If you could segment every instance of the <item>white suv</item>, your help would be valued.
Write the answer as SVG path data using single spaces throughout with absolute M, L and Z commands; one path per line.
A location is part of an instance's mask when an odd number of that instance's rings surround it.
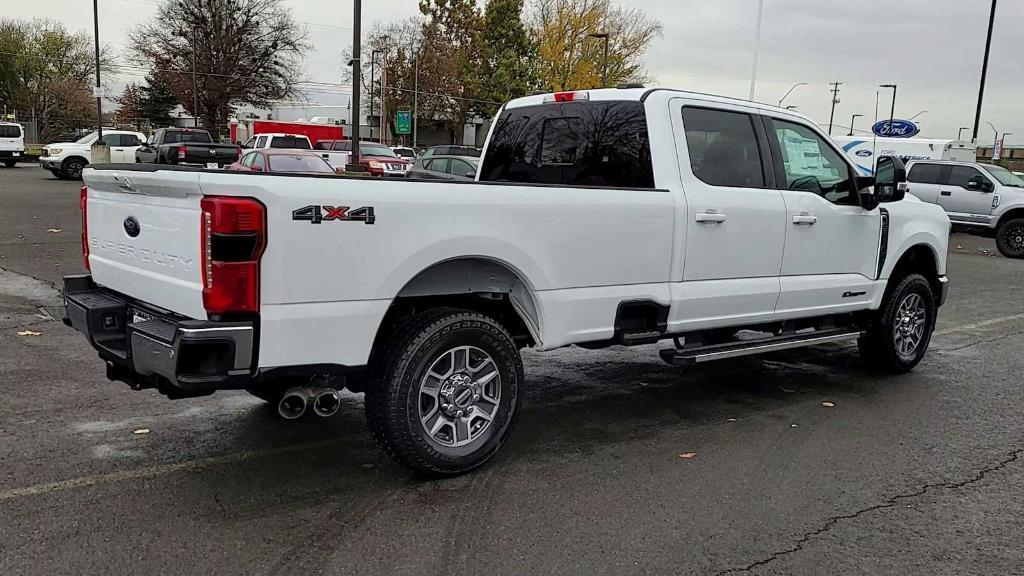
M 913 161 L 908 166 L 908 191 L 923 201 L 941 206 L 947 213 L 955 229 L 995 238 L 1000 252 L 1008 258 L 1024 258 L 1024 178 L 1000 166 L 976 163 L 964 163 L 944 161 Z
M 83 168 L 91 163 L 91 149 L 97 138 L 97 132 L 90 132 L 74 142 L 49 144 L 43 148 L 43 153 L 39 160 L 41 167 L 48 170 L 60 179 L 81 179 Z M 103 140 L 110 147 L 110 163 L 135 163 L 135 153 L 146 139 L 145 135 L 140 132 L 104 129 Z
M 24 132 L 20 124 L 14 123 L 0 122 L 0 161 L 9 168 L 14 167 L 17 162 L 25 159 L 24 152 L 25 148 L 24 141 Z

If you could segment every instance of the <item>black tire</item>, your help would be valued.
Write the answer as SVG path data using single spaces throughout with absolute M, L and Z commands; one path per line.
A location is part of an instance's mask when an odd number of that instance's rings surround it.
M 1013 218 L 1001 223 L 996 232 L 996 241 L 999 252 L 1004 256 L 1008 258 L 1020 259 L 1024 258 L 1024 218 Z
M 82 172 L 86 164 L 83 160 L 76 158 L 72 158 L 63 162 L 61 172 L 64 177 L 70 179 L 82 179 Z
M 858 341 L 860 352 L 870 369 L 884 373 L 894 374 L 905 373 L 913 369 L 921 360 L 927 351 L 935 325 L 937 314 L 935 298 L 928 280 L 920 274 L 911 274 L 891 280 L 881 307 L 873 316 L 865 333 Z M 901 343 L 906 344 L 908 336 L 919 338 L 912 350 L 900 349 Z M 919 318 L 924 321 L 919 336 L 909 331 Z M 920 302 L 920 315 L 903 306 L 911 305 L 916 309 L 916 302 Z
M 522 402 L 520 387 L 524 379 L 522 362 L 518 349 L 509 333 L 493 318 L 467 310 L 443 308 L 425 312 L 406 321 L 395 330 L 392 337 L 374 353 L 367 382 L 365 405 L 368 426 L 377 443 L 392 459 L 419 474 L 432 477 L 453 476 L 470 471 L 482 465 L 495 455 L 509 436 Z M 422 387 L 430 370 L 437 367 L 450 354 L 450 368 L 444 379 L 434 378 L 438 391 L 433 399 Z M 487 359 L 497 374 L 486 383 L 468 376 L 485 369 Z M 471 398 L 464 417 L 461 407 L 466 399 L 459 390 L 476 389 L 478 393 Z M 435 415 L 434 424 L 447 419 L 432 435 L 426 428 L 430 413 Z M 459 365 L 472 366 L 474 353 L 481 363 L 476 370 L 460 371 Z M 459 428 L 463 421 L 466 444 L 459 446 Z M 490 410 L 491 421 L 482 424 L 484 410 Z M 424 399 L 433 403 L 433 410 L 425 409 Z M 458 409 L 458 415 L 446 414 L 445 406 L 448 410 Z M 483 388 L 490 390 L 491 400 L 482 392 Z M 464 363 L 460 358 L 461 350 L 465 350 Z
M 16 161 L 12 160 L 6 160 L 8 161 L 4 161 L 4 165 L 8 168 L 14 168 L 16 164 Z
M 56 169 L 51 169 L 50 171 L 56 179 L 62 180 L 66 179 L 66 178 L 60 170 Z

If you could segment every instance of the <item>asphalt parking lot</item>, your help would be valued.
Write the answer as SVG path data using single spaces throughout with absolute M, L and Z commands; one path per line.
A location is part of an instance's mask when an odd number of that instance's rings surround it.
M 1024 262 L 1003 259 L 988 240 L 955 234 L 949 253 L 950 301 L 942 310 L 930 354 L 910 376 L 881 378 L 862 370 L 856 350 L 846 345 L 798 351 L 686 370 L 664 365 L 651 346 L 594 352 L 573 348 L 542 354 L 526 352 L 527 396 L 516 434 L 492 464 L 474 474 L 446 481 L 420 481 L 386 459 L 371 442 L 356 395 L 335 418 L 284 422 L 242 391 L 176 402 L 105 380 L 102 364 L 82 337 L 59 322 L 60 296 L 54 287 L 63 274 L 80 272 L 78 183 L 55 180 L 36 166 L 0 169 L 0 574 L 545 574 L 1011 574 L 1024 567 L 1024 354 Z

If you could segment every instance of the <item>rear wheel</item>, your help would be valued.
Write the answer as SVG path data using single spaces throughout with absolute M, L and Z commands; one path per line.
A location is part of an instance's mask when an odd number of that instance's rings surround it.
M 483 464 L 497 453 L 510 434 L 521 403 L 522 363 L 518 350 L 509 333 L 494 319 L 471 311 L 447 308 L 429 311 L 416 316 L 399 326 L 387 343 L 375 356 L 366 390 L 366 411 L 369 427 L 378 444 L 394 460 L 418 473 L 431 476 L 449 476 L 467 472 Z
M 872 369 L 887 373 L 903 373 L 911 370 L 922 360 L 929 346 L 937 315 L 937 309 L 931 286 L 925 277 L 919 274 L 910 274 L 896 281 L 887 292 L 881 309 L 875 313 L 866 332 L 858 342 L 861 353 Z
M 1000 224 L 996 232 L 996 237 L 997 247 L 1000 253 L 1005 257 L 1019 259 L 1024 258 L 1024 218 L 1014 218 Z

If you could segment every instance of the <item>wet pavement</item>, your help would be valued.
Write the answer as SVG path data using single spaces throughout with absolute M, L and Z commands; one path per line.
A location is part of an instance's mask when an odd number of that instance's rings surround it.
M 373 444 L 363 420 L 360 396 L 350 395 L 335 418 L 284 422 L 243 391 L 171 402 L 151 391 L 135 392 L 105 379 L 102 364 L 81 336 L 47 315 L 59 317 L 60 297 L 53 286 L 63 274 L 80 271 L 78 183 L 57 181 L 36 166 L 0 170 L 0 534 L 0 574 L 108 573 L 328 574 L 1011 574 L 1024 566 L 1024 388 L 1024 262 L 1001 258 L 990 240 L 955 234 L 949 259 L 950 293 L 927 359 L 909 376 L 879 377 L 863 370 L 855 349 L 844 344 L 682 370 L 660 362 L 656 346 L 526 353 L 526 400 L 515 434 L 493 462 L 477 473 L 445 481 L 420 481 L 386 459 Z

